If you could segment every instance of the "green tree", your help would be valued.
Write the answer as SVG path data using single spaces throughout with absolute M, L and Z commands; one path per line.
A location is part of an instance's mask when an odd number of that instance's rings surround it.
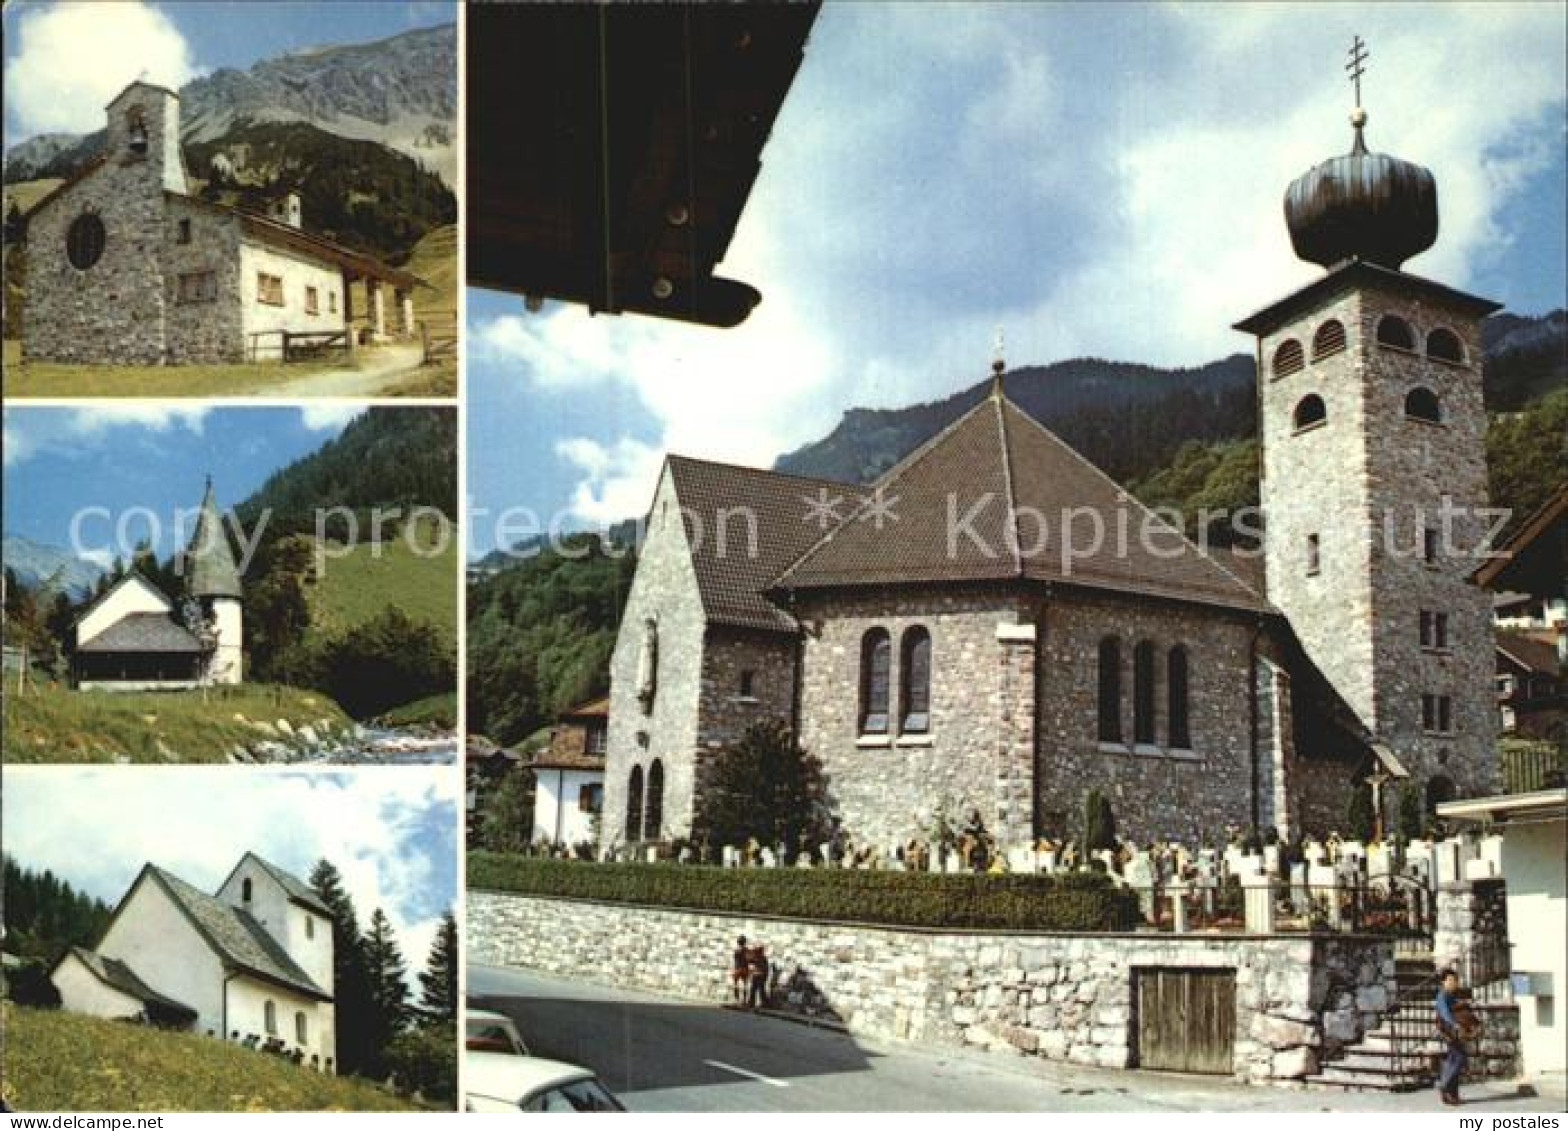
M 1346 821 L 1349 836 L 1366 843 L 1375 835 L 1376 821 L 1371 785 L 1363 781 L 1358 781 L 1347 802 Z
M 389 921 L 379 906 L 373 913 L 363 940 L 363 952 L 369 987 L 371 1011 L 367 1027 L 367 1043 L 371 1051 L 370 1067 L 373 1074 L 380 1077 L 388 1071 L 387 1053 L 393 1039 L 406 1028 L 410 1019 L 406 965 Z
M 498 780 L 481 793 L 478 827 L 478 842 L 481 847 L 497 852 L 517 852 L 526 849 L 531 841 L 535 792 L 532 772 L 522 768 L 512 768 L 502 773 Z
M 1412 783 L 1404 782 L 1399 785 L 1396 795 L 1395 818 L 1395 839 L 1403 845 L 1424 834 L 1426 825 L 1426 816 L 1420 789 Z
M 449 910 L 443 917 L 426 962 L 426 969 L 419 974 L 421 989 L 420 1009 L 426 1024 L 437 1024 L 455 1027 L 459 1000 L 458 977 L 458 934 L 454 916 Z
M 1085 797 L 1084 810 L 1084 849 L 1087 853 L 1116 848 L 1116 824 L 1109 799 L 1099 789 L 1091 789 Z
M 456 1093 L 456 1035 L 454 1023 L 443 1023 L 423 1028 L 409 1029 L 399 1033 L 389 1041 L 386 1053 L 387 1069 L 399 1088 L 408 1092 L 416 1092 L 429 1101 L 452 1101 Z
M 343 884 L 341 875 L 331 862 L 322 858 L 311 872 L 309 884 L 331 913 L 334 951 L 334 987 L 338 1067 L 339 1073 L 370 1075 L 378 1048 L 374 1043 L 373 1002 L 362 937 L 353 903 Z
M 698 825 L 715 845 L 738 845 L 753 837 L 765 845 L 782 844 L 790 856 L 825 841 L 832 833 L 831 811 L 820 761 L 800 748 L 784 721 L 769 719 L 749 727 L 738 743 L 722 752 L 711 769 Z

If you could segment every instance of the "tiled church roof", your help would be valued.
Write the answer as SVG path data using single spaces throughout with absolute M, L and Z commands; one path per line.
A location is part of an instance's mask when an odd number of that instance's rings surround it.
M 1267 602 L 1252 587 L 1138 502 L 1072 448 L 1001 395 L 989 397 L 883 476 L 872 489 L 873 499 L 823 535 L 776 579 L 776 591 L 896 584 L 1024 580 L 1056 582 L 1250 610 L 1267 610 Z
M 811 506 L 826 491 L 829 497 L 856 497 L 860 489 L 825 480 L 807 478 L 671 455 L 667 462 L 680 506 L 686 517 L 691 554 L 705 613 L 710 624 L 784 632 L 795 628 L 793 618 L 762 595 L 772 580 L 821 536 L 822 526 L 810 520 Z M 721 516 L 724 520 L 722 546 L 719 537 Z M 849 506 L 840 506 L 839 514 L 847 513 Z

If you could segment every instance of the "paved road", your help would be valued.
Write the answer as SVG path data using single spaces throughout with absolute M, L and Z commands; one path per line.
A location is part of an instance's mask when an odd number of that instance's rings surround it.
M 423 348 L 417 344 L 396 343 L 363 349 L 358 368 L 322 371 L 268 386 L 265 391 L 268 396 L 370 396 L 383 393 L 401 377 L 418 372 L 423 356 Z
M 591 1066 L 633 1111 L 1150 1111 L 1446 1111 L 1430 1093 L 1393 1097 L 1241 1086 L 1225 1080 L 1145 1072 L 1096 1070 L 1007 1055 L 874 1043 L 799 1024 L 672 998 L 545 977 L 525 971 L 469 965 L 469 1000 L 475 1005 L 511 1015 L 535 1054 Z M 1512 1085 L 1473 1090 L 1474 1103 L 1466 1114 L 1562 1111 L 1562 1097 L 1519 1097 Z

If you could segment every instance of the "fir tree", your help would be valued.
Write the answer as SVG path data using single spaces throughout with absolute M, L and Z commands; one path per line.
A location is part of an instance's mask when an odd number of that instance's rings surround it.
M 372 1066 L 376 1076 L 384 1075 L 386 1068 L 386 1051 L 391 1042 L 406 1026 L 410 1018 L 406 965 L 389 921 L 379 906 L 373 913 L 363 941 L 363 952 L 371 999 L 371 1008 L 367 1036 L 373 1051 Z
M 322 858 L 311 872 L 310 886 L 331 912 L 333 924 L 334 966 L 338 1071 L 345 1074 L 365 1074 L 373 1067 L 379 1047 L 372 1044 L 372 1025 L 373 1005 L 365 960 L 364 941 L 358 926 L 355 908 L 334 865 Z
M 449 910 L 443 918 L 428 956 L 425 970 L 418 975 L 421 988 L 421 1010 L 426 1024 L 455 1026 L 458 1003 L 458 934 L 454 916 Z

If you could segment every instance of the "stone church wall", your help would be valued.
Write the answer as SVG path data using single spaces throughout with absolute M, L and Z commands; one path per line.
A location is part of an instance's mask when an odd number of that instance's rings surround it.
M 1203 836 L 1218 840 L 1226 827 L 1250 828 L 1252 649 L 1257 628 L 1250 617 L 1197 608 L 1078 593 L 1061 593 L 1047 607 L 1041 643 L 1040 682 L 1041 745 L 1038 784 L 1043 831 L 1050 836 L 1080 835 L 1084 799 L 1090 789 L 1099 788 L 1110 799 L 1119 835 L 1144 843 L 1154 838 L 1176 838 L 1195 844 Z M 1100 640 L 1110 634 L 1120 640 L 1123 743 L 1103 744 L 1098 740 L 1098 655 Z M 1155 644 L 1155 744 L 1133 743 L 1134 647 L 1144 639 Z M 1186 648 L 1189 662 L 1190 750 L 1173 749 L 1169 742 L 1167 679 L 1169 649 L 1178 644 Z
M 1369 1030 L 1389 1003 L 1395 971 L 1390 941 L 1365 937 L 1201 936 L 1162 934 L 1066 934 L 936 931 L 789 920 L 531 897 L 474 890 L 467 897 L 467 934 L 474 961 L 652 991 L 714 1004 L 727 1000 L 726 959 L 737 934 L 763 942 L 778 973 L 776 1000 L 782 1009 L 839 1021 L 855 1036 L 954 1047 L 968 1046 L 1113 1069 L 1136 1064 L 1137 1032 L 1134 981 L 1140 967 L 1232 969 L 1237 987 L 1233 1074 L 1238 1080 L 1287 1084 L 1317 1071 L 1321 1060 Z
M 166 304 L 160 266 L 165 224 L 162 188 L 148 181 L 148 159 L 111 156 L 107 162 L 29 218 L 27 237 L 27 280 L 23 320 L 22 345 L 24 359 L 76 363 L 159 364 L 165 361 Z M 86 270 L 73 267 L 66 254 L 67 230 L 78 217 L 88 212 L 98 215 L 107 233 L 101 258 Z
M 633 767 L 641 765 L 645 778 L 653 761 L 658 758 L 664 770 L 663 833 L 666 837 L 685 836 L 690 832 L 695 782 L 694 755 L 698 748 L 698 707 L 701 695 L 705 619 L 673 487 L 667 474 L 656 492 L 650 523 L 610 662 L 610 702 L 601 847 L 608 849 L 624 842 L 628 780 Z M 656 690 L 649 713 L 638 696 L 638 670 L 647 620 L 656 621 L 658 644 Z
M 168 315 L 168 355 L 172 362 L 206 364 L 239 362 L 244 359 L 240 262 L 240 221 L 237 216 L 177 198 L 169 198 L 165 227 L 163 275 Z M 201 274 L 211 272 L 211 290 L 181 293 L 181 276 Z M 189 222 L 189 242 L 180 242 L 181 222 Z
M 1028 602 L 998 593 L 887 592 L 803 600 L 796 615 L 821 627 L 805 637 L 801 697 L 801 744 L 823 762 L 829 796 L 845 829 L 859 842 L 888 846 L 930 836 L 934 813 L 942 807 L 953 821 L 959 821 L 976 808 L 995 833 L 1004 798 L 998 796 L 1000 752 L 1014 740 L 1003 698 L 1019 693 L 1032 699 L 1033 687 L 1018 688 L 1011 679 L 1014 646 L 998 640 L 998 626 L 1032 625 L 1033 615 Z M 859 735 L 859 693 L 862 638 L 875 627 L 888 630 L 892 643 L 890 735 Z M 925 734 L 899 734 L 900 643 L 907 628 L 925 627 L 931 635 L 930 727 Z

